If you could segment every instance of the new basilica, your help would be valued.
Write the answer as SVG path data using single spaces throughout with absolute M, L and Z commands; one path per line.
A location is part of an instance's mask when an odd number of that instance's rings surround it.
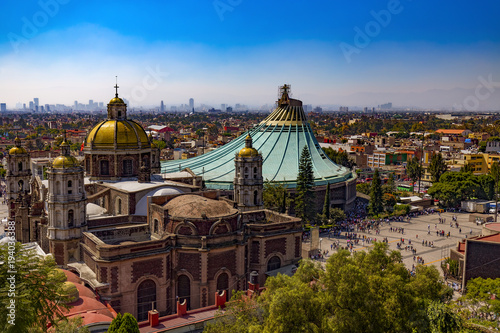
M 160 175 L 159 151 L 141 125 L 127 117 L 127 106 L 117 93 L 109 103 L 107 118 L 89 131 L 83 145 L 84 161 L 83 166 L 70 152 L 70 147 L 65 137 L 61 145 L 61 154 L 52 160 L 45 177 L 42 172 L 33 172 L 29 154 L 17 138 L 7 157 L 6 195 L 9 207 L 9 219 L 15 222 L 17 240 L 24 243 L 37 242 L 44 251 L 53 255 L 57 264 L 78 274 L 81 280 L 117 311 L 131 313 L 140 321 L 147 320 L 148 310 L 157 309 L 161 316 L 176 313 L 176 302 L 186 302 L 189 310 L 214 305 L 216 294 L 225 290 L 229 299 L 233 290 L 246 290 L 251 271 L 257 271 L 261 286 L 269 275 L 294 267 L 301 257 L 301 238 L 302 228 L 300 219 L 264 209 L 262 203 L 262 155 L 252 145 L 252 136 L 246 135 L 244 147 L 234 155 L 234 201 L 222 195 L 220 191 L 204 189 L 203 180 L 188 168 Z

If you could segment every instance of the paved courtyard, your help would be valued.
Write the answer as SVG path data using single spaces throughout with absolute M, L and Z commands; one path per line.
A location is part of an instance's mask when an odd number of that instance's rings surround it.
M 418 265 L 413 256 L 422 257 L 424 265 L 435 265 L 441 274 L 443 274 L 439 264 L 449 255 L 449 249 L 456 246 L 458 241 L 466 237 L 470 237 L 480 234 L 482 227 L 474 222 L 469 222 L 469 213 L 435 213 L 411 218 L 410 222 L 392 222 L 388 223 L 384 222 L 380 228 L 380 233 L 377 235 L 373 229 L 370 233 L 353 231 L 358 234 L 358 238 L 364 236 L 381 241 L 386 237 L 390 248 L 391 249 L 397 250 L 397 244 L 400 243 L 403 260 L 408 269 L 412 269 L 412 265 Z M 346 232 L 342 232 L 340 237 L 330 237 L 326 234 L 320 234 L 321 244 L 321 249 L 330 251 L 327 257 L 332 254 L 331 246 L 334 242 L 338 242 L 339 246 L 346 247 L 348 243 L 348 238 L 346 238 Z M 365 250 L 374 245 L 366 242 L 364 243 L 360 240 L 358 244 L 353 246 L 353 251 Z M 416 251 L 415 255 L 411 250 L 405 250 L 406 246 L 410 245 L 410 240 L 412 246 Z M 458 228 L 455 227 L 455 222 L 450 226 L 454 214 L 457 218 Z M 422 245 L 422 241 L 429 243 L 433 241 L 433 247 Z M 401 228 L 405 229 L 403 234 L 397 231 L 389 231 L 392 230 Z M 445 237 L 436 234 L 436 231 L 444 231 Z M 440 218 L 445 219 L 445 223 L 439 223 Z M 449 232 L 450 236 L 445 236 Z M 401 242 L 403 237 L 404 243 Z

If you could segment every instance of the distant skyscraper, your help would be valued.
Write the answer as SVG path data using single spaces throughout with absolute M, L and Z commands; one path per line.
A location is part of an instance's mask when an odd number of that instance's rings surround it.
M 191 98 L 189 100 L 189 107 L 190 111 L 194 109 L 194 100 L 195 99 Z
M 44 106 L 40 106 L 40 110 L 43 114 L 44 110 Z
M 39 105 L 39 98 L 34 98 L 34 103 L 35 107 L 38 107 Z
M 26 103 L 23 103 L 23 109 L 26 110 Z
M 160 110 L 162 112 L 166 111 L 165 110 L 164 104 L 163 100 L 161 101 Z
M 92 108 L 94 103 L 93 100 L 89 100 L 89 107 L 91 107 Z
M 78 107 L 78 101 L 75 100 L 74 103 L 74 109 L 77 109 Z
M 46 112 L 50 112 L 50 108 L 49 104 L 46 104 L 45 106 L 45 110 Z
M 6 103 L 0 103 L 0 110 L 1 112 L 5 112 L 7 110 L 6 107 Z
M 33 101 L 30 101 L 29 104 L 29 108 L 30 110 L 34 110 L 34 105 Z

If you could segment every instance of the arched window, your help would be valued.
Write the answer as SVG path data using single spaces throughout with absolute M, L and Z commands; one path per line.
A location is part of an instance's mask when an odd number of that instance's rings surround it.
M 248 178 L 248 174 L 249 170 L 248 167 L 245 167 L 245 178 Z
M 24 187 L 24 183 L 23 180 L 19 180 L 18 182 L 19 192 L 22 192 Z
M 177 295 L 181 304 L 185 299 L 187 303 L 187 308 L 189 311 L 190 307 L 190 280 L 188 276 L 184 275 L 180 275 L 178 278 L 177 289 Z
M 217 291 L 220 293 L 225 290 L 226 291 L 226 295 L 229 291 L 229 278 L 227 273 L 221 273 L 217 279 Z
M 101 160 L 100 163 L 100 175 L 107 176 L 109 175 L 109 161 L 105 160 Z
M 254 167 L 253 172 L 253 177 L 254 179 L 257 178 L 257 167 Z
M 154 281 L 150 280 L 145 280 L 138 286 L 137 291 L 137 321 L 143 321 L 148 319 L 148 311 L 156 307 L 156 285 Z
M 56 195 L 60 195 L 61 193 L 61 189 L 60 187 L 61 185 L 59 181 L 57 181 L 55 185 L 55 193 Z
M 271 271 L 277 269 L 281 267 L 281 261 L 279 257 L 277 256 L 273 256 L 268 262 L 267 267 L 267 271 Z
M 69 210 L 68 213 L 68 227 L 73 227 L 74 223 L 74 212 L 73 210 Z
M 256 189 L 254 192 L 254 205 L 258 205 L 258 192 Z
M 72 194 L 72 182 L 70 179 L 67 183 L 68 190 L 68 194 Z
M 158 233 L 158 231 L 159 221 L 156 219 L 154 219 L 153 224 L 153 231 L 154 233 Z
M 23 171 L 23 166 L 22 162 L 19 162 L 18 165 L 18 171 Z

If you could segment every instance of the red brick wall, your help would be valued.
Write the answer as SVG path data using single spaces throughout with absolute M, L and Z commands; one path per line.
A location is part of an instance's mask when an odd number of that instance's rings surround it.
M 59 265 L 64 265 L 64 245 L 61 243 L 54 243 L 54 247 L 53 252 L 55 259 L 56 263 Z
M 231 272 L 232 276 L 236 274 L 236 250 L 230 250 L 222 252 L 214 253 L 209 253 L 208 258 L 207 271 L 208 269 L 207 276 L 208 279 L 214 279 L 216 273 L 223 267 L 227 268 Z
M 178 265 L 177 270 L 185 269 L 192 275 L 195 280 L 199 280 L 200 278 L 200 264 L 201 258 L 200 254 L 194 253 L 179 252 L 178 255 L 178 259 L 177 261 Z
M 107 268 L 108 267 L 100 267 L 100 274 L 99 272 L 100 277 L 99 282 L 104 283 L 108 283 Z
M 132 283 L 134 283 L 143 276 L 148 275 L 154 275 L 159 278 L 163 278 L 163 259 L 158 258 L 158 259 L 145 260 L 141 261 L 137 261 L 132 264 Z
M 259 264 L 260 260 L 260 242 L 256 241 L 253 241 L 251 245 L 251 256 L 250 262 L 253 264 Z
M 301 256 L 301 241 L 300 236 L 296 236 L 295 239 L 295 258 L 297 258 Z
M 281 238 L 277 239 L 267 240 L 265 242 L 265 257 L 272 253 L 277 252 L 282 253 L 280 254 L 286 255 L 286 238 Z
M 485 278 L 500 278 L 500 265 L 498 261 L 500 257 L 500 244 L 498 243 L 479 241 L 468 240 L 466 248 L 466 256 L 465 260 L 466 266 L 464 277 L 464 281 L 466 284 L 468 280 L 479 277 Z

